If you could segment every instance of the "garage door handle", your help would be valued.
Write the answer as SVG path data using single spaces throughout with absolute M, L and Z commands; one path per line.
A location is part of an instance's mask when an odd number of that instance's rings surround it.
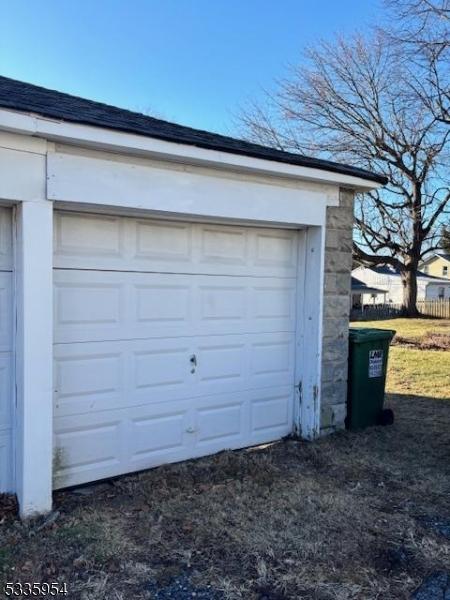
M 190 357 L 190 361 L 192 365 L 196 367 L 197 365 L 197 358 L 195 354 L 194 354 Z

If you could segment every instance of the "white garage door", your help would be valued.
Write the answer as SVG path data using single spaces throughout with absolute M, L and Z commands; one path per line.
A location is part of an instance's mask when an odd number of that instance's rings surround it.
M 12 372 L 13 368 L 12 301 L 12 277 L 13 263 L 12 252 L 11 219 L 12 211 L 8 208 L 0 208 L 0 492 L 6 492 L 13 491 L 12 444 L 12 417 L 13 397 Z
M 280 438 L 293 430 L 297 238 L 295 231 L 159 221 L 135 218 L 60 212 L 55 215 L 54 265 L 55 321 L 54 339 L 56 487 L 68 486 L 232 448 L 244 447 Z

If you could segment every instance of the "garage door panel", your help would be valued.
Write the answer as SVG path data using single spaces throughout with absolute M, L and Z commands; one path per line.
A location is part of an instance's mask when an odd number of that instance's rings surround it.
M 295 365 L 295 336 L 292 334 L 275 334 L 270 338 L 266 335 L 257 337 L 252 346 L 249 377 L 254 383 L 253 387 L 257 388 L 278 385 L 283 385 L 287 381 L 293 381 Z
M 230 281 L 214 282 L 208 281 L 202 278 L 198 286 L 199 310 L 199 321 L 203 323 L 209 330 L 217 323 L 216 327 L 225 321 L 225 327 L 232 327 L 233 325 L 240 328 L 244 325 L 249 309 L 247 299 L 247 291 L 248 281 L 243 281 L 239 283 L 233 281 L 233 286 Z
M 230 449 L 271 441 L 291 433 L 293 417 L 296 309 L 297 232 L 270 229 L 188 223 L 72 213 L 60 214 L 55 219 L 54 323 L 55 441 L 58 467 L 55 487 L 63 487 Z
M 129 429 L 129 437 L 126 443 L 127 449 L 127 461 L 132 464 L 132 469 L 148 468 L 144 465 L 154 466 L 172 460 L 180 460 L 190 454 L 190 449 L 194 442 L 192 433 L 194 408 L 190 399 L 172 401 L 164 404 L 135 407 L 123 413 Z
M 13 473 L 12 438 L 11 430 L 1 431 L 0 429 L 0 492 L 9 492 L 13 491 Z
M 200 263 L 204 264 L 242 266 L 247 266 L 249 259 L 249 248 L 250 236 L 248 230 L 232 228 L 225 228 L 218 226 L 206 226 L 201 227 Z
M 103 281 L 94 273 L 90 273 L 88 277 L 70 272 L 67 275 L 66 280 L 57 272 L 54 283 L 55 326 L 58 331 L 66 329 L 70 330 L 76 328 L 95 329 L 100 330 L 105 329 L 114 333 L 118 332 L 121 324 L 124 320 L 125 301 L 124 296 L 126 286 L 123 282 Z
M 11 352 L 2 352 L 0 355 L 0 431 L 9 430 L 11 428 L 12 408 L 12 404 L 11 400 L 13 393 L 13 379 L 12 375 L 13 357 Z
M 193 226 L 190 224 L 185 224 L 170 222 L 161 222 L 145 220 L 135 220 L 125 223 L 133 229 L 132 241 L 135 238 L 135 251 L 133 254 L 133 261 L 138 261 L 144 263 L 168 263 L 183 264 L 192 262 L 193 256 L 193 244 L 192 240 L 193 232 Z
M 295 321 L 296 309 L 295 305 L 296 291 L 295 282 L 288 283 L 273 281 L 271 285 L 263 283 L 259 285 L 253 285 L 252 290 L 252 302 L 254 318 L 257 319 L 262 327 L 264 322 L 270 322 L 274 328 L 278 327 L 278 331 L 284 327 L 291 331 L 295 329 Z
M 151 415 L 137 417 L 131 420 L 132 437 L 130 442 L 131 450 L 131 455 L 130 459 L 135 462 L 145 460 L 163 452 L 177 450 L 181 450 L 188 445 L 189 435 L 186 431 L 188 427 L 187 416 L 187 411 L 180 410 L 169 414 L 155 414 L 153 410 Z
M 199 278 L 200 300 L 194 304 L 200 307 L 200 314 L 197 313 L 197 325 L 196 330 L 201 334 L 209 333 L 214 334 L 278 332 L 283 331 L 295 331 L 296 308 L 295 303 L 296 285 L 294 280 L 271 280 L 271 285 L 267 286 L 267 280 L 262 278 L 237 278 L 231 283 L 232 278 L 213 278 L 220 280 L 213 283 L 207 280 L 212 278 Z M 199 294 L 194 290 L 194 299 Z
M 255 239 L 256 245 L 254 263 L 255 267 L 262 267 L 269 270 L 276 270 L 279 272 L 292 273 L 295 277 L 295 273 L 297 258 L 297 239 L 295 233 L 288 231 L 263 230 L 255 232 Z
M 215 388 L 229 380 L 239 380 L 236 384 L 243 388 L 248 372 L 247 366 L 248 346 L 244 336 L 237 338 L 228 335 L 225 339 L 213 337 L 207 338 L 198 345 L 197 353 L 198 369 L 198 380 L 200 385 L 212 382 Z
M 54 255 L 59 258 L 61 263 L 65 263 L 69 266 L 73 266 L 79 259 L 87 268 L 92 267 L 99 263 L 104 264 L 118 262 L 123 257 L 125 245 L 125 221 L 119 216 L 97 215 L 67 212 L 55 212 L 54 219 Z M 57 260 L 54 266 L 59 266 Z
M 187 339 L 185 344 L 180 344 L 181 340 L 177 340 L 176 347 L 162 349 L 159 344 L 153 341 L 153 348 L 139 351 L 131 351 L 132 368 L 134 372 L 134 379 L 131 392 L 136 391 L 148 392 L 158 398 L 163 399 L 168 389 L 172 392 L 178 389 L 181 394 L 186 395 L 191 385 L 191 364 L 189 359 L 191 354 Z
M 84 416 L 78 418 L 75 425 L 73 419 L 56 419 L 54 425 L 54 445 L 55 449 L 54 482 L 55 488 L 73 485 L 77 483 L 95 479 L 97 474 L 101 477 L 111 476 L 120 470 L 125 461 L 123 446 L 124 438 L 124 423 L 113 413 L 108 414 L 100 413 L 93 418 Z
M 292 406 L 292 389 L 288 388 L 266 390 L 265 392 L 254 394 L 251 403 L 251 429 L 252 435 L 272 435 L 280 430 L 287 432 L 290 423 Z
M 152 274 L 88 271 L 56 270 L 54 274 L 54 317 L 55 327 L 54 338 L 56 343 L 84 342 L 88 341 L 168 337 L 288 331 L 295 331 L 295 280 L 269 280 L 262 278 L 234 277 L 218 277 L 187 275 Z
M 196 445 L 203 446 L 214 443 L 225 444 L 230 444 L 238 442 L 244 438 L 246 433 L 246 420 L 247 405 L 243 400 L 236 402 L 236 399 L 230 402 L 230 399 L 221 397 L 220 402 L 213 405 L 210 403 L 204 407 L 200 406 L 196 413 L 196 424 L 195 428 L 197 433 Z
M 55 389 L 55 414 L 59 416 L 85 413 L 150 404 L 166 403 L 172 400 L 283 385 L 294 377 L 294 334 L 247 334 L 238 336 L 210 336 L 194 338 L 184 338 L 65 344 L 54 345 L 55 365 L 54 369 Z M 193 374 L 191 359 L 195 354 L 197 365 Z
M 13 267 L 12 236 L 12 212 L 10 208 L 0 207 L 0 271 L 12 271 Z
M 178 332 L 183 324 L 187 328 L 192 320 L 192 290 L 194 282 L 186 280 L 185 284 L 177 285 L 173 283 L 173 277 L 162 276 L 146 276 L 145 280 L 153 279 L 156 283 L 131 283 L 129 327 L 137 326 L 141 330 L 144 325 L 149 338 L 158 325 L 163 328 L 172 325 L 172 329 Z M 144 277 L 136 277 L 136 281 L 144 280 Z
M 190 389 L 194 382 L 192 378 L 190 358 L 194 352 L 190 345 L 191 339 L 159 339 L 150 341 L 142 340 L 69 344 L 59 344 L 54 346 L 55 416 L 82 414 L 163 402 L 185 397 L 191 393 Z
M 60 268 L 180 273 L 243 276 L 284 277 L 296 277 L 297 236 L 295 231 L 252 228 L 152 220 L 65 212 L 60 212 L 55 215 L 54 266 Z
M 106 422 L 84 424 L 80 423 L 76 428 L 63 428 L 57 432 L 57 446 L 60 450 L 57 460 L 57 469 L 63 471 L 67 460 L 72 469 L 87 468 L 103 465 L 120 464 L 120 446 L 116 443 L 120 436 L 121 422 L 112 420 L 112 414 L 108 414 Z
M 214 453 L 224 449 L 234 449 L 272 441 L 292 433 L 293 391 L 293 385 L 261 390 L 250 390 L 246 391 L 200 398 L 195 401 L 196 410 L 195 443 L 190 456 L 194 457 Z M 272 411 L 271 415 L 275 420 L 271 422 L 270 417 L 264 418 L 264 414 L 267 408 Z M 241 430 L 238 434 L 238 423 L 240 423 Z
M 9 351 L 12 349 L 12 329 L 13 325 L 12 310 L 12 272 L 0 272 L 0 352 Z
M 286 381 L 293 381 L 295 356 L 294 334 L 274 333 L 272 334 L 248 334 L 237 336 L 221 336 L 199 337 L 196 351 L 197 361 L 197 368 L 196 373 L 198 394 L 207 395 L 218 393 L 255 389 L 280 385 L 285 385 Z
M 126 389 L 124 378 L 124 352 L 117 348 L 109 348 L 102 344 L 87 344 L 74 347 L 55 348 L 54 365 L 54 380 L 55 410 L 56 414 L 67 412 L 74 413 L 92 412 L 113 407 L 122 401 Z
M 286 386 L 259 391 L 248 391 L 175 401 L 165 406 L 144 406 L 83 415 L 77 418 L 77 427 L 73 427 L 73 419 L 69 417 L 56 417 L 55 422 L 55 445 L 58 449 L 55 487 L 59 488 L 177 461 L 204 455 L 226 449 L 233 449 L 273 440 L 288 434 L 292 430 L 288 412 L 292 409 L 293 388 Z
M 58 448 L 55 478 L 55 487 L 59 488 L 104 478 L 157 465 L 175 460 L 182 460 L 189 456 L 193 441 L 192 434 L 188 430 L 192 429 L 192 409 L 188 401 L 172 402 L 170 406 L 143 406 L 130 409 L 118 409 L 77 416 L 76 428 L 72 417 L 56 417 L 55 422 L 54 445 Z

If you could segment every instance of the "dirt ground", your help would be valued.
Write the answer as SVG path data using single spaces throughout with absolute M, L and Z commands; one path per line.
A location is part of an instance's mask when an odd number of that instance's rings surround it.
M 0 531 L 0 591 L 5 582 L 68 582 L 69 598 L 99 600 L 189 598 L 205 599 L 234 598 L 280 600 L 289 598 L 340 599 L 407 599 L 429 574 L 450 569 L 450 402 L 410 396 L 390 396 L 389 403 L 396 412 L 396 423 L 390 427 L 379 427 L 356 433 L 345 432 L 311 443 L 288 440 L 260 449 L 223 453 L 209 458 L 163 467 L 80 490 L 55 493 L 55 513 L 46 519 L 23 525 L 15 516 L 12 503 L 4 497 Z

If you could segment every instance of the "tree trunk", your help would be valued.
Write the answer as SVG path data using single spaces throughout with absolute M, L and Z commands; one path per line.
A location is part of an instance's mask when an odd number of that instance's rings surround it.
M 409 269 L 401 272 L 401 279 L 403 287 L 403 310 L 406 316 L 411 317 L 416 317 L 420 314 L 417 309 L 417 273 L 415 269 Z

